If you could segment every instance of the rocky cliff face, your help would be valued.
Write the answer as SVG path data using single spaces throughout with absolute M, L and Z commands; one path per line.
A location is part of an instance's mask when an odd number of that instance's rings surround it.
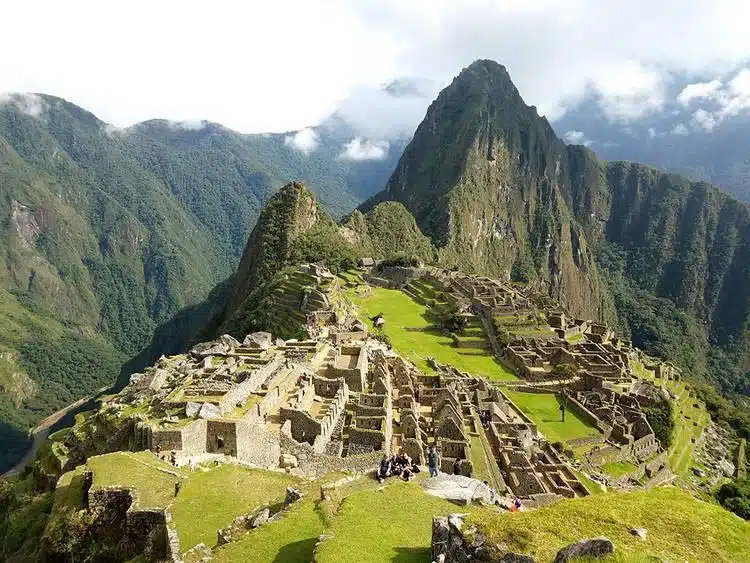
M 749 393 L 748 370 L 750 363 L 750 271 L 748 207 L 705 183 L 696 183 L 637 164 L 602 162 L 586 148 L 566 145 L 556 137 L 546 119 L 524 103 L 503 66 L 491 61 L 477 61 L 462 71 L 429 108 L 385 190 L 362 205 L 365 210 L 386 199 L 402 202 L 414 215 L 418 224 L 437 246 L 441 263 L 470 271 L 543 284 L 573 313 L 610 320 L 650 353 L 671 357 L 698 377 L 709 376 L 728 390 Z

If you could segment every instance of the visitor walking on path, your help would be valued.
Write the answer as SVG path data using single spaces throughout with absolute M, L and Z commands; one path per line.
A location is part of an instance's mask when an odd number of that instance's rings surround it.
M 430 477 L 436 477 L 439 475 L 440 459 L 440 454 L 434 446 L 430 446 L 428 450 L 428 461 Z

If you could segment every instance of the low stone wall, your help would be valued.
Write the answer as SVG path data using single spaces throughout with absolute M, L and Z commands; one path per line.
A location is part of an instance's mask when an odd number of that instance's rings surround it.
M 591 463 L 598 465 L 613 462 L 622 461 L 630 457 L 630 449 L 612 445 L 608 445 L 598 449 L 590 451 L 586 454 Z
M 381 452 L 375 452 L 367 454 L 343 457 L 328 456 L 314 451 L 312 447 L 304 443 L 300 444 L 282 429 L 279 435 L 279 440 L 282 453 L 291 454 L 297 458 L 299 466 L 291 471 L 292 474 L 309 478 L 317 478 L 333 471 L 351 471 L 357 473 L 366 473 L 376 469 L 382 456 Z
M 162 430 L 151 430 L 150 438 L 147 447 L 150 448 L 156 448 L 157 446 L 163 451 L 172 451 L 170 450 L 181 451 L 183 448 L 183 433 L 184 429 L 166 429 Z
M 608 438 L 612 430 L 610 426 L 603 422 L 593 413 L 580 403 L 577 399 L 570 395 L 566 395 L 567 399 L 567 407 L 574 412 L 586 422 L 594 426 L 602 432 Z
M 279 414 L 280 421 L 283 423 L 288 420 L 291 421 L 291 437 L 296 441 L 300 443 L 305 442 L 312 446 L 317 438 L 321 431 L 321 423 L 317 421 L 306 412 L 295 409 L 281 407 Z
M 601 444 L 605 444 L 605 439 L 603 435 L 597 436 L 592 436 L 573 439 L 568 440 L 565 442 L 568 446 L 573 447 L 578 447 L 588 445 Z
M 377 451 L 381 451 L 385 445 L 386 437 L 383 431 L 351 427 L 349 429 L 349 443 L 359 444 L 373 447 Z
M 247 379 L 228 392 L 221 400 L 219 404 L 219 407 L 223 415 L 230 412 L 237 406 L 244 404 L 250 394 L 258 390 L 263 382 L 277 369 L 280 363 L 280 356 L 277 355 L 272 358 L 264 365 L 259 367 L 250 373 Z

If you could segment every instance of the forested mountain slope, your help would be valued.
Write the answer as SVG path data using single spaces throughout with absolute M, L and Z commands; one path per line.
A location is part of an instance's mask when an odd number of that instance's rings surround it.
M 182 309 L 201 302 L 216 284 L 233 272 L 262 206 L 282 184 L 295 177 L 313 180 L 324 206 L 339 217 L 384 185 L 394 161 L 340 159 L 343 143 L 353 133 L 343 126 L 320 129 L 315 151 L 302 152 L 291 141 L 295 134 L 243 135 L 212 123 L 186 124 L 154 120 L 120 131 L 84 110 L 57 97 L 19 94 L 0 103 L 0 419 L 1 467 L 22 448 L 27 428 L 45 415 L 114 380 L 121 362 L 135 355 L 150 342 L 155 328 Z
M 385 199 L 402 202 L 414 215 L 418 224 L 438 247 L 443 264 L 506 278 L 543 282 L 573 313 L 597 316 L 616 322 L 636 345 L 656 354 L 671 356 L 698 379 L 709 378 L 728 391 L 750 393 L 750 208 L 706 183 L 696 183 L 637 164 L 603 162 L 583 146 L 566 146 L 534 108 L 525 105 L 504 67 L 492 61 L 477 61 L 462 71 L 430 106 L 385 190 L 363 205 L 364 210 Z

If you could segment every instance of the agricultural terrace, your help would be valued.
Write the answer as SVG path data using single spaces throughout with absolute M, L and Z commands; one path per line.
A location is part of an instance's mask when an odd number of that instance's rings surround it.
M 559 409 L 560 403 L 557 396 L 553 393 L 531 393 L 515 391 L 509 387 L 502 389 L 506 396 L 522 410 L 536 425 L 539 431 L 551 442 L 564 442 L 568 440 L 590 436 L 599 435 L 599 430 L 586 422 L 570 409 L 566 411 L 564 423 Z
M 519 377 L 494 358 L 488 347 L 458 348 L 453 346 L 451 338 L 443 335 L 431 322 L 427 307 L 419 303 L 402 291 L 366 286 L 355 273 L 347 273 L 344 279 L 348 282 L 350 298 L 360 310 L 360 317 L 373 329 L 371 318 L 382 312 L 385 319 L 384 333 L 389 337 L 392 345 L 397 352 L 411 361 L 426 374 L 433 371 L 425 359 L 432 355 L 441 363 L 453 365 L 458 369 L 494 381 L 516 381 Z M 567 411 L 565 422 L 561 420 L 558 401 L 554 393 L 542 394 L 517 392 L 507 388 L 505 392 L 531 419 L 550 441 L 563 441 L 597 434 L 598 430 L 581 419 L 571 411 Z M 430 290 L 428 284 L 412 282 L 408 287 L 410 293 L 419 293 L 422 298 L 437 302 L 437 306 L 441 306 L 438 295 Z M 479 339 L 477 335 L 470 326 L 466 338 Z M 540 325 L 534 325 L 534 330 L 541 330 Z M 482 330 L 481 337 L 487 339 Z
M 426 374 L 433 371 L 427 362 L 427 356 L 434 356 L 440 363 L 453 365 L 458 369 L 491 380 L 516 380 L 517 376 L 500 363 L 485 348 L 455 348 L 450 338 L 441 334 L 438 328 L 433 325 L 428 316 L 428 308 L 416 302 L 402 291 L 361 285 L 349 290 L 349 297 L 361 311 L 360 317 L 373 329 L 371 318 L 380 313 L 384 315 L 385 323 L 384 332 L 390 339 L 392 345 L 397 352 L 411 361 Z
M 216 545 L 217 538 L 217 530 L 231 523 L 236 516 L 248 513 L 269 503 L 283 501 L 286 488 L 298 484 L 298 479 L 283 473 L 255 470 L 233 465 L 222 465 L 211 470 L 192 473 L 189 479 L 184 482 L 172 508 L 173 519 L 181 544 L 181 550 L 186 551 L 200 542 L 212 547 Z

